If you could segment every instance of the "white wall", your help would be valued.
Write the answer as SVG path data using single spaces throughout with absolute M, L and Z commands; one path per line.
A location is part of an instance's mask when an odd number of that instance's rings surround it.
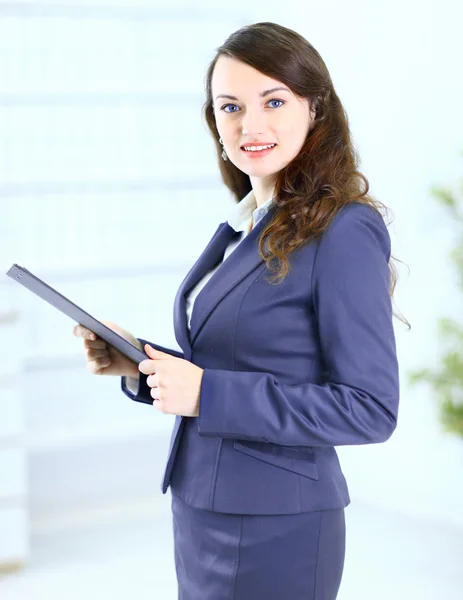
M 29 554 L 29 524 L 27 470 L 27 450 L 25 440 L 25 415 L 22 390 L 22 369 L 25 351 L 23 340 L 25 323 L 18 306 L 19 290 L 8 284 L 8 279 L 5 277 L 0 280 L 0 572 L 5 569 L 13 570 L 23 565 Z M 13 231 L 12 216 L 2 203 L 0 226 L 0 256 L 13 251 L 17 243 Z
M 429 193 L 430 184 L 457 182 L 461 172 L 463 86 L 459 74 L 461 7 L 455 2 L 389 2 L 385 7 L 365 1 L 271 3 L 248 9 L 248 3 L 236 2 L 232 7 L 203 2 L 184 10 L 184 3 L 169 3 L 169 10 L 148 0 L 131 7 L 129 2 L 80 2 L 80 8 L 67 9 L 64 2 L 47 3 L 49 9 L 34 12 L 17 3 L 0 3 L 0 126 L 3 133 L 0 148 L 2 200 L 14 214 L 21 247 L 2 256 L 4 271 L 14 261 L 38 272 L 100 318 L 114 320 L 139 335 L 176 348 L 170 312 L 177 285 L 229 206 L 230 199 L 219 180 L 212 146 L 200 117 L 203 78 L 208 59 L 227 35 L 245 23 L 272 20 L 299 31 L 317 48 L 324 58 L 348 115 L 373 194 L 393 210 L 393 254 L 409 265 L 410 276 L 402 266 L 395 303 L 412 324 L 410 333 L 397 321 L 396 330 L 402 380 L 400 421 L 397 431 L 386 445 L 339 449 L 353 497 L 399 510 L 462 522 L 463 488 L 460 477 L 463 465 L 463 441 L 440 433 L 433 395 L 424 387 L 409 389 L 407 371 L 437 361 L 436 319 L 443 314 L 460 314 L 461 302 L 447 258 L 452 227 Z M 130 500 L 123 482 L 129 478 L 134 495 L 158 493 L 160 465 L 155 460 L 164 460 L 171 420 L 127 401 L 118 390 L 118 383 L 99 380 L 86 373 L 79 343 L 70 336 L 72 323 L 23 293 L 19 304 L 27 322 L 26 380 L 40 383 L 24 386 L 33 519 L 66 506 L 120 499 Z M 66 464 L 73 464 L 73 480 L 64 478 Z M 124 456 L 123 468 L 110 457 Z

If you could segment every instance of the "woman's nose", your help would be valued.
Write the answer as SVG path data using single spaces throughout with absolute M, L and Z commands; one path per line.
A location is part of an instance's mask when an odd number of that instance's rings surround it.
M 266 117 L 261 111 L 248 111 L 243 115 L 242 119 L 241 124 L 243 136 L 257 135 L 261 135 L 265 131 L 265 127 Z

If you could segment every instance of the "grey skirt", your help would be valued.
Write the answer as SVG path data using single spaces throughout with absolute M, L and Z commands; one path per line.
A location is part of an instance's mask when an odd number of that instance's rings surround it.
M 345 552 L 345 520 L 344 509 L 325 510 L 286 515 L 248 515 L 220 513 L 195 508 L 189 505 L 171 489 L 176 572 L 178 583 L 178 600 L 335 600 L 341 583 Z

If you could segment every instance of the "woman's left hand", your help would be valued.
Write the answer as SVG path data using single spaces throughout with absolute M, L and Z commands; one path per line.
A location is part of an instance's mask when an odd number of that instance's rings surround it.
M 152 388 L 150 393 L 153 399 L 153 406 L 164 413 L 193 417 L 199 416 L 200 391 L 203 372 L 201 368 L 188 361 L 157 350 L 145 343 L 144 350 L 150 358 L 139 363 L 138 368 L 141 373 L 148 375 L 147 382 L 148 386 Z

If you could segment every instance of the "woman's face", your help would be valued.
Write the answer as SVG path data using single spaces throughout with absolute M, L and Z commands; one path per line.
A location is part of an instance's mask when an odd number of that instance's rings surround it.
M 271 178 L 296 157 L 304 142 L 315 114 L 309 111 L 309 103 L 307 99 L 296 96 L 285 84 L 266 75 L 246 64 L 230 57 L 220 56 L 215 66 L 211 84 L 215 119 L 217 128 L 229 160 L 238 168 L 253 178 Z M 274 144 L 273 149 L 258 152 L 246 150 L 242 146 L 253 146 Z M 262 94 L 277 87 L 281 89 Z

